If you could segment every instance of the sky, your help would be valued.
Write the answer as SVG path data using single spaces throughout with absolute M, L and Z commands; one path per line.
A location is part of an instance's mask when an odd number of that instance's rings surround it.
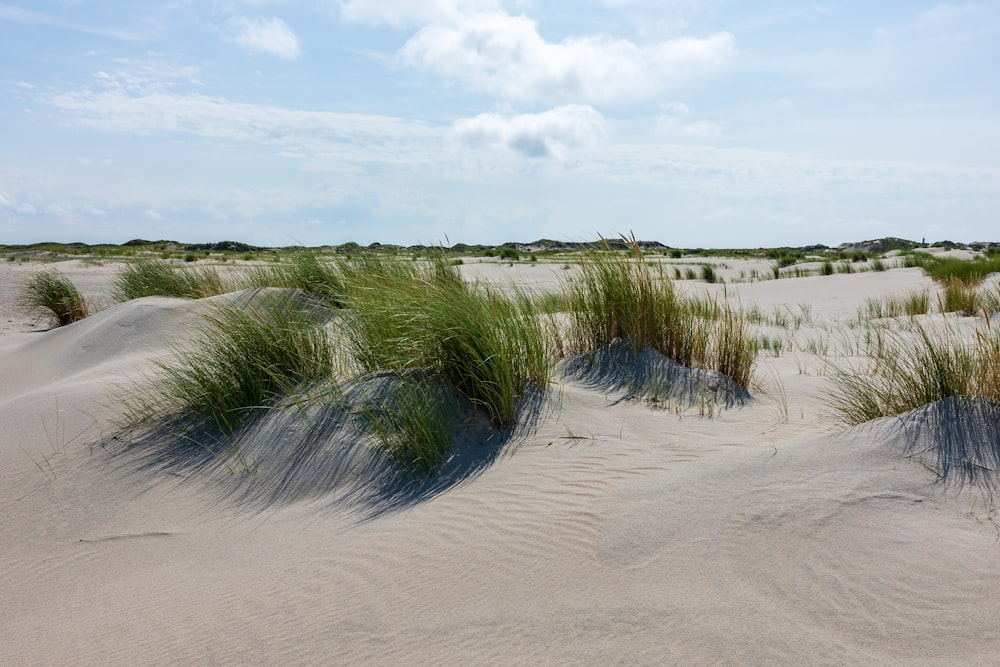
M 915 240 L 1000 241 L 1000 1 L 942 4 L 908 0 L 818 2 L 790 0 L 42 0 L 0 2 L 0 243 L 64 242 L 121 243 L 135 238 L 204 242 L 235 240 L 261 245 L 498 243 L 541 239 L 582 241 L 628 233 L 676 247 L 767 247 L 841 243 L 894 235 Z

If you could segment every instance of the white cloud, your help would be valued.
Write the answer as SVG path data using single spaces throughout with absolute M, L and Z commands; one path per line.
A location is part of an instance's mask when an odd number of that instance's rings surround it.
M 342 159 L 349 154 L 353 159 L 396 162 L 420 160 L 441 146 L 445 131 L 419 122 L 377 115 L 295 110 L 276 106 L 229 102 L 224 99 L 195 94 L 184 95 L 169 93 L 132 94 L 126 90 L 114 88 L 106 90 L 82 90 L 67 92 L 44 98 L 47 103 L 68 114 L 68 120 L 79 126 L 142 135 L 169 132 L 279 146 L 283 149 L 312 156 L 334 153 Z
M 229 25 L 230 33 L 227 38 L 247 49 L 290 60 L 299 57 L 301 53 L 298 38 L 292 29 L 281 19 L 276 17 L 266 18 L 261 17 L 257 18 L 238 17 L 230 20 Z
M 724 31 L 705 38 L 681 38 L 644 46 L 602 35 L 566 39 L 559 43 L 547 42 L 539 33 L 535 21 L 527 17 L 491 12 L 467 16 L 454 25 L 430 25 L 423 28 L 403 47 L 401 55 L 405 62 L 431 72 L 458 80 L 474 89 L 519 101 L 557 100 L 593 103 L 626 101 L 650 96 L 671 85 L 721 66 L 735 55 L 734 35 Z
M 454 133 L 463 144 L 472 147 L 503 147 L 525 157 L 562 157 L 576 148 L 592 145 L 600 140 L 605 134 L 605 120 L 601 114 L 589 106 L 577 105 L 567 105 L 541 113 L 510 116 L 488 113 L 457 121 L 453 126 Z
M 198 68 L 190 65 L 180 66 L 150 58 L 140 59 L 115 59 L 117 67 L 110 71 L 98 71 L 92 77 L 103 88 L 126 91 L 133 93 L 145 94 L 170 90 L 178 83 L 201 86 L 197 78 L 199 72 Z

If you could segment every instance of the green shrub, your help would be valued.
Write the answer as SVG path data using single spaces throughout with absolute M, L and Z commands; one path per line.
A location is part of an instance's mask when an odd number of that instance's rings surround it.
M 716 282 L 716 276 L 714 268 L 711 264 L 703 264 L 701 268 L 701 276 L 702 280 L 708 283 L 712 283 Z
M 72 282 L 56 270 L 35 272 L 25 279 L 18 302 L 21 307 L 30 311 L 45 311 L 57 326 L 63 326 L 88 317 L 89 311 L 86 302 Z

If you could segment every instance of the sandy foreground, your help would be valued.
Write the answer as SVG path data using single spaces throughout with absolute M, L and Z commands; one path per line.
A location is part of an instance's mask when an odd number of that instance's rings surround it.
M 902 665 L 995 664 L 1000 654 L 1000 526 L 993 500 L 983 489 L 942 484 L 920 455 L 904 455 L 905 439 L 924 436 L 893 418 L 844 431 L 821 401 L 828 384 L 824 358 L 849 360 L 860 332 L 849 324 L 867 297 L 933 286 L 918 268 L 718 286 L 688 284 L 800 319 L 797 331 L 775 330 L 790 342 L 778 356 L 762 352 L 752 404 L 707 415 L 660 406 L 556 377 L 551 399 L 533 430 L 507 443 L 479 471 L 425 496 L 363 508 L 325 486 L 321 473 L 304 479 L 293 494 L 251 503 L 195 469 L 165 469 L 140 465 L 141 458 L 104 446 L 120 410 L 119 395 L 191 332 L 206 304 L 160 297 L 121 304 L 56 331 L 12 308 L 21 278 L 39 265 L 2 263 L 0 278 L 0 664 L 898 664 Z M 555 286 L 566 269 L 557 264 L 464 264 L 466 276 L 521 287 Z M 115 266 L 59 265 L 92 299 L 107 299 Z M 729 277 L 753 268 L 728 261 Z

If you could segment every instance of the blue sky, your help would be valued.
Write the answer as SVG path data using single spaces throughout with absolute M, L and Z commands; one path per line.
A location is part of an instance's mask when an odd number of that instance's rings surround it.
M 492 243 L 543 238 L 587 240 L 633 230 L 638 237 L 685 247 L 745 247 L 836 243 L 886 236 L 963 241 L 1000 239 L 1000 2 L 944 4 L 914 0 L 812 3 L 788 0 L 184 0 L 125 2 L 98 0 L 0 1 L 0 243 L 56 241 L 121 242 L 137 237 L 199 242 L 229 239 L 267 245 L 359 243 Z

